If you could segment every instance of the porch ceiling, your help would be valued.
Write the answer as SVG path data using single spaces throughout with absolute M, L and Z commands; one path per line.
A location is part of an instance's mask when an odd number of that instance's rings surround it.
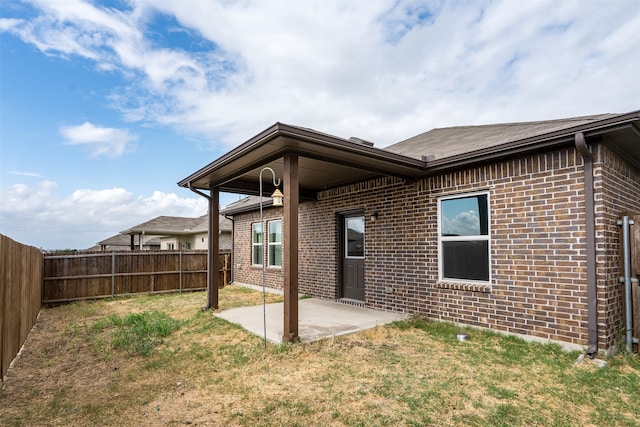
M 290 154 L 299 156 L 298 175 L 301 199 L 314 199 L 318 191 L 354 182 L 358 182 L 381 176 L 392 176 L 412 180 L 424 175 L 426 168 L 426 162 L 312 130 L 283 124 L 277 123 L 268 129 L 178 183 L 179 186 L 206 190 L 217 187 L 220 191 L 253 195 L 258 193 L 260 172 L 264 166 L 271 167 L 280 179 L 283 175 L 283 156 Z M 266 193 L 273 191 L 270 174 L 263 174 L 263 188 Z

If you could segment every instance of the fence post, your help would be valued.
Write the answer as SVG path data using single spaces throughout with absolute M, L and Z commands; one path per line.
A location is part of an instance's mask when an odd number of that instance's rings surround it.
M 182 269 L 183 271 L 182 264 L 182 250 L 180 250 L 179 255 L 179 293 L 182 293 Z
M 112 268 L 111 275 L 111 294 L 112 300 L 115 296 L 115 251 L 113 251 L 112 254 L 112 263 L 111 270 Z
M 223 272 L 224 270 L 223 277 L 223 284 L 226 286 L 229 282 L 229 268 L 230 254 L 225 254 L 224 257 L 224 263 Z

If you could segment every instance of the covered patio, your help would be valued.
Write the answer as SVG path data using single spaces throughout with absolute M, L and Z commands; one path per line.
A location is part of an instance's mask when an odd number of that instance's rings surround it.
M 300 323 L 298 295 L 298 209 L 301 201 L 316 200 L 319 191 L 386 176 L 412 181 L 424 175 L 427 167 L 426 159 L 420 160 L 376 148 L 371 143 L 356 138 L 344 139 L 305 128 L 277 123 L 178 183 L 180 187 L 188 188 L 209 200 L 209 243 L 208 308 L 218 308 L 218 274 L 212 274 L 211 266 L 218 265 L 219 249 L 217 239 L 211 238 L 219 232 L 219 192 L 225 192 L 259 196 L 261 171 L 270 167 L 283 184 L 284 201 L 283 212 L 283 258 L 284 288 L 282 342 L 300 341 Z M 267 173 L 267 180 L 262 182 L 263 194 L 270 195 L 276 189 Z

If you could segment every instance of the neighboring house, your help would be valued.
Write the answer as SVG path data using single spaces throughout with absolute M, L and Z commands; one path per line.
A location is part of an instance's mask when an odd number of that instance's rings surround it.
M 100 251 L 104 252 L 123 251 L 131 251 L 131 238 L 127 235 L 118 234 L 102 241 L 98 242 L 97 246 L 85 250 L 85 252 Z M 143 243 L 143 250 L 159 250 L 161 244 L 159 236 L 146 236 Z M 136 250 L 138 249 L 139 242 L 134 245 Z
M 187 249 L 208 250 L 208 216 L 204 215 L 196 226 L 191 229 L 179 231 L 173 234 L 165 236 L 161 238 L 162 248 L 167 250 L 179 248 Z M 232 225 L 230 220 L 224 217 L 220 217 L 219 244 L 220 251 L 229 251 L 232 247 Z
M 164 216 L 160 216 L 119 233 L 129 239 L 130 245 L 140 247 L 140 240 L 145 248 L 147 239 L 158 236 L 160 245 L 157 249 L 166 250 L 191 250 L 208 249 L 208 215 L 195 218 Z M 232 245 L 231 238 L 232 225 L 230 220 L 222 216 L 218 219 L 220 226 L 218 231 L 220 250 L 230 250 Z
M 640 111 L 624 114 L 608 114 L 549 121 L 435 129 L 380 150 L 357 138 L 349 140 L 299 127 L 277 123 L 178 183 L 195 191 L 209 191 L 210 212 L 216 213 L 219 191 L 257 195 L 261 173 L 269 166 L 280 180 L 285 199 L 283 208 L 263 205 L 264 224 L 260 224 L 257 197 L 229 205 L 222 213 L 234 216 L 234 281 L 259 285 L 264 263 L 266 286 L 285 290 L 284 341 L 295 341 L 298 337 L 298 293 L 386 310 L 424 315 L 433 318 L 586 347 L 588 355 L 614 348 L 624 323 L 623 288 L 620 284 L 620 247 L 618 222 L 624 213 L 640 210 Z M 266 196 L 275 190 L 269 172 L 262 179 Z M 210 284 L 210 305 L 217 306 L 217 287 Z M 261 244 L 263 228 L 268 231 L 266 254 Z
M 100 242 L 95 246 L 84 251 L 101 251 L 105 252 L 139 250 L 141 246 L 143 250 L 208 250 L 208 215 L 195 218 L 161 216 L 133 227 Z M 220 251 L 230 251 L 232 247 L 232 224 L 230 220 L 224 217 L 219 217 L 220 228 L 218 232 Z

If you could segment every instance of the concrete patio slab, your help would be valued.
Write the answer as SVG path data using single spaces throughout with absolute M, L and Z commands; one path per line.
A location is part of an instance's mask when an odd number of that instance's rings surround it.
M 408 318 L 408 315 L 388 312 L 313 298 L 299 300 L 299 336 L 301 342 L 310 342 L 330 337 L 352 333 L 381 325 Z M 215 315 L 238 325 L 258 336 L 264 337 L 264 331 L 265 327 L 263 305 L 258 306 L 242 307 L 225 310 Z M 266 304 L 266 332 L 267 340 L 277 344 L 282 343 L 284 328 L 284 303 Z

